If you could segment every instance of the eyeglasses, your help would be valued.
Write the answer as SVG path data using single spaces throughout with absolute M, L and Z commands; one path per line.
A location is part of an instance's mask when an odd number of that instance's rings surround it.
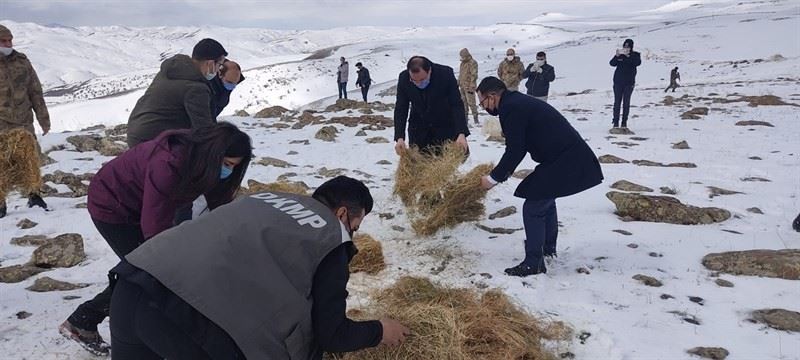
M 489 99 L 489 96 L 484 97 L 481 101 L 480 99 L 479 105 L 481 108 L 485 110 L 485 107 L 484 102 Z

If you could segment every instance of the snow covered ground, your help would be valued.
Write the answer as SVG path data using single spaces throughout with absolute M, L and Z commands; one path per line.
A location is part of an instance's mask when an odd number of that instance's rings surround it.
M 389 267 L 377 276 L 354 275 L 351 281 L 351 308 L 368 301 L 368 293 L 405 274 L 422 275 L 452 286 L 499 287 L 534 313 L 570 324 L 577 331 L 592 334 L 585 340 L 551 345 L 559 352 L 572 352 L 580 359 L 680 359 L 690 357 L 684 351 L 697 346 L 721 346 L 730 351 L 729 359 L 800 359 L 800 334 L 773 330 L 747 321 L 750 310 L 773 307 L 799 311 L 800 285 L 797 281 L 721 274 L 734 288 L 719 287 L 699 260 L 708 253 L 736 250 L 800 248 L 800 235 L 789 225 L 800 210 L 800 112 L 797 106 L 749 106 L 744 101 L 724 104 L 692 99 L 688 105 L 662 106 L 670 68 L 679 65 L 685 86 L 668 95 L 725 98 L 729 95 L 775 95 L 790 103 L 800 104 L 800 4 L 795 1 L 679 1 L 652 11 L 617 17 L 588 18 L 557 14 L 535 18 L 527 24 L 500 24 L 486 27 L 408 28 L 359 27 L 297 32 L 211 28 L 52 28 L 2 21 L 14 31 L 48 87 L 89 81 L 88 90 L 122 84 L 139 75 L 142 80 L 110 91 L 131 90 L 115 96 L 77 100 L 56 96 L 50 109 L 54 131 L 74 131 L 97 124 L 123 124 L 163 54 L 189 52 L 193 43 L 205 36 L 217 37 L 246 69 L 247 80 L 236 89 L 226 114 L 242 108 L 253 113 L 269 105 L 322 110 L 335 99 L 335 69 L 340 55 L 369 68 L 377 84 L 371 95 L 392 85 L 410 55 L 421 54 L 457 69 L 459 48 L 468 47 L 479 63 L 481 75 L 493 75 L 506 47 L 514 46 L 527 64 L 538 50 L 546 50 L 558 77 L 551 87 L 551 104 L 563 112 L 598 155 L 612 154 L 625 159 L 696 163 L 694 169 L 645 167 L 628 164 L 604 164 L 605 183 L 580 194 L 559 200 L 559 256 L 546 275 L 521 279 L 504 276 L 502 270 L 523 257 L 523 231 L 507 235 L 489 234 L 469 222 L 430 238 L 418 238 L 411 231 L 399 200 L 391 196 L 393 173 L 397 162 L 392 143 L 368 145 L 355 129 L 342 126 L 334 144 L 313 138 L 321 124 L 297 130 L 262 127 L 278 120 L 226 117 L 253 136 L 257 155 L 283 159 L 295 165 L 287 169 L 252 165 L 247 177 L 268 183 L 286 172 L 314 187 L 326 180 L 316 173 L 321 167 L 348 169 L 345 174 L 368 181 L 376 201 L 375 215 L 368 216 L 361 229 L 382 242 Z M 0 284 L 0 354 L 9 359 L 88 359 L 92 357 L 59 336 L 55 329 L 78 304 L 104 288 L 106 271 L 117 262 L 113 253 L 93 227 L 85 209 L 74 208 L 86 198 L 46 198 L 53 212 L 25 208 L 25 199 L 14 193 L 9 199 L 9 216 L 0 220 L 0 262 L 4 267 L 26 262 L 34 248 L 9 245 L 9 238 L 32 234 L 55 235 L 72 232 L 83 234 L 88 259 L 76 267 L 53 270 L 16 284 Z M 692 226 L 620 221 L 605 194 L 612 183 L 624 179 L 656 189 L 664 186 L 676 189 L 679 200 L 697 206 L 717 206 L 731 211 L 735 217 L 716 225 Z M 607 62 L 626 37 L 632 37 L 643 56 L 629 124 L 636 136 L 609 136 L 612 71 Z M 95 153 L 77 153 L 70 147 L 49 154 L 57 161 L 42 171 L 95 172 L 108 158 Z M 477 129 L 470 139 L 472 155 L 464 168 L 500 159 L 502 144 L 487 142 Z M 522 200 L 511 196 L 519 180 L 512 179 L 489 192 L 487 215 L 512 204 L 521 210 Z M 42 275 L 76 283 L 92 283 L 91 287 L 67 292 L 36 293 L 24 290 Z M 79 63 L 59 62 L 59 47 L 98 49 Z M 522 228 L 520 214 L 477 222 L 492 227 Z M 44 150 L 62 143 L 73 133 L 63 132 L 40 137 Z M 681 120 L 682 112 L 700 106 L 711 108 L 701 120 Z M 639 273 L 662 280 L 664 287 L 647 287 L 630 278 Z M 709 198 L 708 185 L 743 192 Z M 733 125 L 740 120 L 769 121 L 774 127 Z M 328 58 L 302 60 L 321 48 L 331 48 Z M 25 217 L 40 224 L 26 231 L 14 226 Z M 690 324 L 672 312 L 681 312 L 699 318 L 700 325 Z M 393 128 L 367 134 L 392 139 Z M 686 140 L 691 149 L 673 149 L 671 144 Z M 771 182 L 744 182 L 745 177 L 764 177 Z M 532 169 L 536 164 L 527 158 L 518 169 Z M 16 319 L 20 310 L 34 314 L 26 319 Z M 690 295 L 704 298 L 703 306 L 689 300 Z M 378 213 L 398 214 L 394 219 L 380 219 Z M 328 118 L 352 113 L 319 113 Z M 753 206 L 762 209 L 763 215 L 746 211 Z M 78 71 L 86 66 L 94 69 L 91 74 Z M 611 230 L 626 230 L 633 235 L 624 235 Z M 376 99 L 393 103 L 393 96 Z M 309 145 L 290 143 L 308 139 Z M 354 88 L 349 97 L 360 98 Z

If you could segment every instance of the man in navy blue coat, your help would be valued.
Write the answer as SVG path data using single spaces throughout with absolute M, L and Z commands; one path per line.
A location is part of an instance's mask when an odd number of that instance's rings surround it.
M 514 195 L 525 199 L 522 213 L 526 236 L 525 247 L 526 255 L 524 261 L 518 265 L 504 270 L 506 274 L 514 276 L 527 276 L 546 272 L 544 257 L 555 256 L 558 225 L 555 199 L 583 191 L 601 183 L 603 176 L 597 157 L 580 135 L 556 109 L 542 101 L 515 91 L 509 91 L 500 79 L 493 77 L 483 79 L 477 89 L 481 107 L 491 115 L 498 116 L 506 142 L 506 148 L 502 158 L 490 174 L 481 179 L 481 186 L 488 190 L 498 183 L 507 180 L 527 154 L 540 165 L 518 185 Z

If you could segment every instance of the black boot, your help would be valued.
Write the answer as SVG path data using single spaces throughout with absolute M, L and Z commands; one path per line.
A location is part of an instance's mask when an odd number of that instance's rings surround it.
M 36 194 L 30 194 L 29 197 L 28 204 L 27 204 L 29 208 L 31 208 L 35 206 L 38 206 L 44 209 L 44 210 L 48 210 L 47 204 L 45 202 L 41 197 L 40 195 Z
M 524 277 L 526 276 L 533 275 L 542 274 L 547 272 L 546 267 L 542 261 L 538 267 L 534 267 L 521 263 L 518 265 L 504 270 L 507 275 L 512 276 Z
M 5 200 L 3 200 L 0 204 L 0 218 L 2 218 L 6 216 L 7 214 L 7 208 Z
M 618 128 L 619 126 L 618 120 L 612 120 L 612 127 L 614 128 Z

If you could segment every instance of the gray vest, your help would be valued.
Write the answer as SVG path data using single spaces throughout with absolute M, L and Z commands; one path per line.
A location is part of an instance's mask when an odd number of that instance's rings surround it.
M 252 195 L 216 209 L 209 214 L 166 231 L 150 239 L 126 257 L 131 264 L 146 271 L 198 311 L 226 331 L 248 359 L 309 359 L 316 347 L 311 318 L 313 276 L 319 264 L 328 253 L 346 241 L 351 241 L 342 224 L 327 207 L 310 197 L 276 192 L 266 192 Z

